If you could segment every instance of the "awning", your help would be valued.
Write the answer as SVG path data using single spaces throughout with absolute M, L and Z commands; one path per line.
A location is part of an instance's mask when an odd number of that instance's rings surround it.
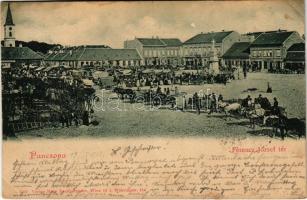
M 123 75 L 131 75 L 132 74 L 132 70 L 126 69 L 128 70 L 124 70 L 122 71 Z
M 96 79 L 100 78 L 104 78 L 109 77 L 109 76 L 108 72 L 102 71 L 97 71 L 93 73 L 93 77 Z
M 94 84 L 92 80 L 86 79 L 82 79 L 83 84 L 86 86 L 93 86 Z
M 49 66 L 51 67 L 47 67 L 47 68 L 43 70 L 46 72 L 48 72 L 53 69 L 57 67 L 53 66 Z
M 164 69 L 163 71 L 164 73 L 168 73 L 172 71 L 169 69 Z
M 29 68 L 32 69 L 38 68 L 40 66 L 30 65 L 29 64 Z
M 162 73 L 162 70 L 156 69 L 152 71 L 157 74 L 159 73 Z
M 152 69 L 146 69 L 141 73 L 154 73 L 154 70 Z
M 34 70 L 36 71 L 40 71 L 44 69 L 46 67 L 40 66 L 42 67 L 38 67 L 37 69 Z
M 200 70 L 183 70 L 182 73 L 193 74 L 191 73 L 196 74 L 198 74 L 196 73 L 202 71 Z

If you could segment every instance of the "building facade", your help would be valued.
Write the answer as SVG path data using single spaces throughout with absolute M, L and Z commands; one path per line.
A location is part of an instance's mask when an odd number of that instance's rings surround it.
M 180 50 L 182 43 L 179 39 L 175 38 L 164 38 L 154 37 L 152 38 L 136 38 L 133 40 L 128 40 L 124 42 L 124 48 L 136 49 L 141 55 L 143 58 L 142 64 L 148 66 L 156 66 L 165 65 L 176 66 L 181 65 L 181 57 Z
M 131 68 L 140 66 L 142 58 L 140 54 L 138 53 L 136 49 L 118 49 L 104 48 L 98 47 L 98 48 L 83 46 L 79 47 L 57 48 L 49 52 L 45 59 L 45 62 L 50 65 L 54 66 L 67 65 L 74 68 L 79 68 L 88 66 L 105 67 L 114 67 Z
M 235 31 L 223 31 L 221 32 L 217 32 L 201 33 L 189 39 L 183 43 L 181 51 L 182 56 L 184 65 L 189 66 L 207 66 L 211 55 L 211 51 L 212 47 L 211 46 L 213 40 L 215 43 L 215 48 L 217 52 L 217 55 L 219 59 L 219 62 L 222 62 L 222 56 L 232 45 L 234 43 L 238 41 L 240 37 L 239 33 Z
M 295 43 L 287 50 L 287 54 L 285 60 L 285 68 L 288 69 L 293 72 L 301 73 L 305 73 L 305 43 Z
M 230 67 L 234 66 L 239 67 L 246 67 L 250 65 L 249 50 L 250 42 L 236 42 L 224 53 L 222 57 L 226 66 Z
M 280 31 L 266 32 L 261 34 L 255 41 L 251 43 L 250 48 L 250 55 L 251 65 L 255 68 L 262 71 L 273 71 L 285 68 L 284 67 L 284 62 L 283 62 L 286 57 L 287 53 L 287 49 L 295 43 L 303 42 L 303 40 L 299 34 L 295 31 L 282 31 L 278 30 Z

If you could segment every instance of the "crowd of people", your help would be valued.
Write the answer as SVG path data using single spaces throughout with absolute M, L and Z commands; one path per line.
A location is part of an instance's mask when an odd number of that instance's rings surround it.
M 145 70 L 141 71 L 133 71 L 129 74 L 113 73 L 114 81 L 118 86 L 125 87 L 138 87 L 151 86 L 151 87 L 159 85 L 170 85 L 174 84 L 185 85 L 183 84 L 192 85 L 197 85 L 205 83 L 221 83 L 226 84 L 228 80 L 235 79 L 235 76 L 230 72 L 224 73 L 224 72 L 214 76 L 205 71 L 199 70 L 200 71 L 193 70 L 195 71 L 187 70 L 188 71 L 180 70 L 175 71 L 167 70 L 166 71 L 160 70 L 155 70 L 147 72 Z M 246 78 L 246 72 L 245 75 Z
M 80 121 L 86 122 L 84 114 L 87 110 L 84 106 L 94 92 L 94 89 L 84 87 L 81 79 L 75 78 L 68 74 L 67 72 L 65 77 L 61 72 L 60 76 L 51 78 L 43 71 L 37 71 L 33 69 L 25 67 L 22 67 L 2 72 L 2 88 L 4 127 L 8 129 L 9 128 L 8 123 L 20 123 L 37 121 L 50 122 L 54 125 L 64 123 L 68 126 L 72 124 L 72 120 L 76 124 L 80 124 Z

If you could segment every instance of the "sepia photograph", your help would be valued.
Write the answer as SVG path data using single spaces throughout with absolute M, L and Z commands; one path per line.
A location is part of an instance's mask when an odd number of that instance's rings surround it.
M 1 73 L 2 129 L 5 169 L 10 175 L 4 176 L 7 197 L 20 198 L 101 198 L 234 198 L 255 197 L 259 198 L 302 197 L 306 194 L 306 188 L 298 183 L 305 181 L 306 103 L 305 36 L 304 0 L 290 1 L 285 0 L 269 1 L 143 1 L 115 2 L 89 1 L 55 2 L 49 1 L 39 2 L 1 1 Z M 235 158 L 222 157 L 224 145 L 225 155 L 248 155 L 249 162 L 239 159 L 238 171 L 234 168 Z M 275 174 L 274 170 L 288 173 L 275 175 L 269 180 L 261 180 L 266 166 L 269 173 Z M 288 167 L 284 158 L 265 157 L 283 152 L 292 161 Z M 64 162 L 75 163 L 75 159 L 81 162 L 70 172 Z M 274 164 L 257 166 L 259 159 L 270 159 Z M 247 186 L 249 182 L 253 182 L 253 170 L 257 171 L 254 177 L 258 177 L 255 188 Z M 97 153 L 93 149 L 105 152 L 110 158 L 106 161 Z M 248 173 L 238 182 L 238 173 Z M 112 159 L 120 155 L 121 160 L 113 163 Z M 50 166 L 49 180 L 41 174 L 46 174 Z M 147 156 L 158 161 L 145 162 Z M 277 188 L 283 191 L 283 196 L 278 196 Z M 162 162 L 163 153 L 169 160 Z M 209 156 L 203 156 L 204 151 L 213 154 Z M 217 163 L 229 163 L 228 168 Z M 197 160 L 197 164 L 191 165 L 190 160 Z M 273 167 L 277 159 L 282 163 Z M 149 170 L 159 169 L 159 178 L 157 173 Z M 172 178 L 161 176 L 172 173 Z M 181 151 L 186 151 L 186 157 L 182 156 Z M 210 167 L 205 171 L 207 160 Z M 108 167 L 114 169 L 106 174 Z M 63 175 L 56 174 L 63 169 Z M 199 150 L 193 149 L 197 143 Z M 296 146 L 300 148 L 288 150 Z M 221 171 L 211 171 L 215 168 Z
M 305 59 L 304 22 L 299 13 L 277 13 L 271 17 L 270 10 L 275 6 L 282 8 L 283 2 L 253 3 L 252 12 L 243 11 L 240 5 L 234 16 L 227 16 L 235 21 L 228 23 L 221 23 L 223 15 L 213 13 L 234 2 L 204 2 L 196 3 L 213 7 L 208 13 L 198 12 L 193 3 L 187 8 L 185 2 L 172 3 L 168 2 L 93 3 L 87 2 L 59 3 L 42 3 L 26 2 L 2 4 L 3 39 L 1 49 L 3 120 L 4 137 L 45 137 L 49 138 L 66 137 L 99 137 L 170 136 L 179 137 L 202 136 L 218 137 L 255 136 L 290 138 L 303 137 L 305 130 Z M 255 26 L 249 22 L 255 19 L 258 23 L 258 16 L 270 17 L 271 22 L 259 23 Z M 126 17 L 127 9 L 138 10 L 140 6 L 144 6 L 142 10 Z M 174 6 L 173 10 L 165 13 L 164 10 Z M 258 10 L 262 3 L 268 6 Z M 289 17 L 289 24 L 283 21 Z M 190 13 L 193 8 L 196 12 Z

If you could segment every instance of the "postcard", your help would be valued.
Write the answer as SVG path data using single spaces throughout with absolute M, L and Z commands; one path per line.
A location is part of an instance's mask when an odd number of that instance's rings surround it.
M 33 2 L 7 1 L 1 3 L 1 73 L 3 173 L 3 197 L 18 199 L 94 199 L 154 199 L 187 198 L 191 199 L 218 198 L 306 198 L 306 110 L 305 25 L 304 0 L 262 1 L 157 1 L 101 2 L 97 1 L 55 2 Z

